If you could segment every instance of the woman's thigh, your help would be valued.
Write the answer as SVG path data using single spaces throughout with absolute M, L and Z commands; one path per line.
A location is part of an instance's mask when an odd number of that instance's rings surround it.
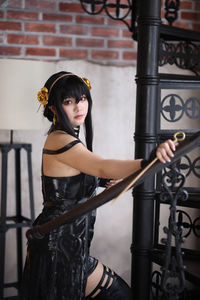
M 98 262 L 97 266 L 94 271 L 90 274 L 87 280 L 86 289 L 85 295 L 88 296 L 97 286 L 99 282 L 100 282 L 103 275 L 104 269 L 103 264 L 100 262 Z M 103 284 L 106 280 L 106 277 L 104 281 Z
M 127 300 L 132 299 L 130 287 L 126 284 L 126 282 L 115 273 L 107 267 L 105 266 L 100 262 L 98 262 L 97 266 L 94 270 L 89 276 L 87 280 L 86 290 L 85 295 L 86 295 L 86 299 L 108 300 Z

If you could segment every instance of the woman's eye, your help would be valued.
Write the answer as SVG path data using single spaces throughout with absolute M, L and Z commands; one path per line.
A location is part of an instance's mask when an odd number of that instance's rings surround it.
M 86 96 L 82 96 L 80 100 L 81 101 L 86 101 L 87 100 Z
M 72 104 L 72 100 L 69 99 L 67 100 L 68 99 L 64 100 L 63 104 L 65 105 L 69 105 Z

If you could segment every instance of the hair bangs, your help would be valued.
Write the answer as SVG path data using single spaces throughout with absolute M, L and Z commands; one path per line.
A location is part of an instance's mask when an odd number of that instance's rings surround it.
M 61 85 L 61 93 L 62 103 L 63 101 L 63 100 L 69 97 L 75 98 L 77 102 L 80 100 L 83 95 L 85 95 L 88 99 L 90 95 L 90 94 L 89 90 L 87 86 L 84 81 L 80 78 L 74 75 L 71 76 L 67 77 L 69 76 L 64 77 L 62 82 Z

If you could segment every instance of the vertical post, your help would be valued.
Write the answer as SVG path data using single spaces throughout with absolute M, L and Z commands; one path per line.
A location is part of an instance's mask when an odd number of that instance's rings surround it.
M 4 289 L 14 287 L 17 289 L 19 289 L 22 276 L 23 266 L 23 249 L 22 228 L 26 227 L 30 227 L 34 219 L 34 206 L 33 191 L 32 172 L 31 149 L 31 144 L 0 144 L 0 150 L 2 154 L 1 189 L 1 199 L 0 232 L 0 299 L 6 299 L 8 298 L 4 298 Z M 17 281 L 15 282 L 4 283 L 5 264 L 5 260 L 6 232 L 6 231 L 10 229 L 16 229 L 16 239 L 17 247 L 16 251 L 17 255 Z M 13 149 L 15 150 L 15 188 L 16 214 L 13 216 L 7 216 L 7 194 L 8 172 L 8 152 Z M 30 195 L 30 219 L 22 215 L 22 209 L 21 170 L 21 149 L 23 148 L 27 151 L 28 167 L 29 197 Z M 15 223 L 11 225 L 8 221 L 12 221 Z M 14 299 L 18 296 L 14 296 L 8 299 Z
M 137 34 L 138 40 L 138 49 L 137 72 L 136 78 L 137 88 L 136 120 L 135 135 L 135 158 L 148 158 L 151 151 L 156 145 L 156 125 L 158 101 L 158 86 L 159 82 L 158 71 L 158 52 L 159 38 L 160 16 L 160 0 L 140 0 L 138 3 L 138 30 Z M 153 246 L 154 206 L 154 177 L 147 180 L 134 191 L 133 231 L 132 252 L 132 280 L 133 296 L 140 300 L 146 300 L 150 299 L 151 269 L 151 258 L 150 254 Z
M 32 168 L 32 164 L 31 153 L 32 149 L 31 144 L 28 144 L 26 148 L 27 152 L 27 158 L 28 170 L 28 174 L 29 190 L 30 206 L 30 217 L 32 224 L 35 218 L 34 209 L 34 200 L 33 185 Z
M 16 220 L 17 224 L 20 224 L 22 222 L 21 205 L 21 152 L 20 154 L 21 149 L 20 148 L 16 148 L 18 149 L 15 149 L 15 170 L 16 190 Z M 18 228 L 16 228 L 17 240 L 17 265 L 18 277 L 18 281 L 19 283 L 22 277 L 22 228 L 20 227 Z
M 5 246 L 6 240 L 5 236 L 7 228 L 6 227 L 6 216 L 7 204 L 6 206 L 7 200 L 7 175 L 8 149 L 3 149 L 2 152 L 2 159 L 1 186 L 1 215 L 0 234 L 0 299 L 3 299 L 3 294 L 4 288 L 3 290 L 4 285 L 5 265 Z

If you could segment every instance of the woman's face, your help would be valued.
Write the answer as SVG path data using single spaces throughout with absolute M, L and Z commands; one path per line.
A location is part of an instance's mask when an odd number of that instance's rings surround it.
M 77 103 L 75 98 L 71 97 L 65 98 L 62 104 L 62 106 L 64 110 L 67 115 L 70 122 L 72 126 L 79 126 L 83 124 L 87 115 L 88 109 L 88 101 L 85 95 L 83 95 L 79 101 L 78 103 Z

